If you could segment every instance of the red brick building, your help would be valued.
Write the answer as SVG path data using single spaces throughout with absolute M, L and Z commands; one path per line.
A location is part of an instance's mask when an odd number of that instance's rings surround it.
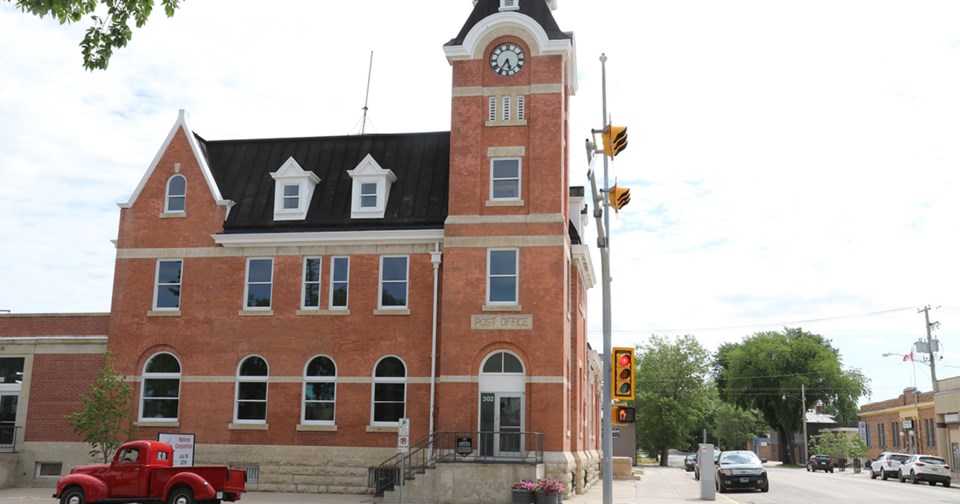
M 396 454 L 401 418 L 409 419 L 411 445 L 470 439 L 470 450 L 457 461 L 533 461 L 513 471 L 479 476 L 476 467 L 454 474 L 434 496 L 476 480 L 475 498 L 487 503 L 507 497 L 503 486 L 518 475 L 555 477 L 582 491 L 598 477 L 600 364 L 586 337 L 587 291 L 595 282 L 588 247 L 580 241 L 586 220 L 583 188 L 570 186 L 569 105 L 577 86 L 574 36 L 559 29 L 552 15 L 556 0 L 479 0 L 461 30 L 444 48 L 452 73 L 452 114 L 450 132 L 249 140 L 208 140 L 193 132 L 183 111 L 121 213 L 108 344 L 118 370 L 136 385 L 137 436 L 155 439 L 159 433 L 195 433 L 199 463 L 224 463 L 252 468 L 252 486 L 261 490 L 320 492 L 368 492 L 368 470 Z
M 935 415 L 934 392 L 920 392 L 911 386 L 896 398 L 861 406 L 860 412 L 861 434 L 868 446 L 867 459 L 873 458 L 885 451 L 938 455 Z

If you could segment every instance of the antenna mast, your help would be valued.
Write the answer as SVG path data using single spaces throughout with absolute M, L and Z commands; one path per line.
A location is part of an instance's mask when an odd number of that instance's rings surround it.
M 369 95 L 370 85 L 372 74 L 373 51 L 371 51 L 370 58 L 368 73 L 368 79 L 366 91 L 365 102 L 363 108 L 363 118 L 361 126 L 361 135 L 365 134 L 364 133 L 367 120 L 367 116 Z

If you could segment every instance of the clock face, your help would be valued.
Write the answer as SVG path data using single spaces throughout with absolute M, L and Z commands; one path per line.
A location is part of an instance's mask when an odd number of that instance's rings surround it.
M 489 63 L 492 70 L 496 73 L 502 76 L 510 76 L 514 75 L 520 71 L 524 64 L 525 56 L 521 47 L 513 43 L 504 43 L 495 48 L 491 53 Z

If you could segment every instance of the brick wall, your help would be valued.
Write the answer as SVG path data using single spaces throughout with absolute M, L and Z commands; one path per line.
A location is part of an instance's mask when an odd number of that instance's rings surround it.
M 101 355 L 88 355 L 78 354 L 62 355 L 34 355 L 32 373 L 30 377 L 29 406 L 24 436 L 24 441 L 83 441 L 70 428 L 65 416 L 82 408 L 81 395 L 89 395 L 89 385 L 94 383 L 97 375 L 103 364 Z
M 0 314 L 0 337 L 60 336 L 83 336 L 106 335 L 109 321 L 109 314 Z
M 934 424 L 934 392 L 919 392 L 913 387 L 905 389 L 899 397 L 861 406 L 860 418 L 868 431 L 869 448 L 866 457 L 872 459 L 884 451 L 891 451 L 907 453 L 918 453 L 937 455 L 937 442 Z M 905 420 L 913 424 L 909 429 L 904 428 Z M 912 447 L 910 442 L 911 437 L 914 441 Z

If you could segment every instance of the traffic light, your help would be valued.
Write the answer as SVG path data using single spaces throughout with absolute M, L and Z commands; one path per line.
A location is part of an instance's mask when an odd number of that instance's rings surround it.
M 612 368 L 613 380 L 612 395 L 613 399 L 634 400 L 634 348 L 612 348 L 613 356 Z
M 624 206 L 629 203 L 630 197 L 629 188 L 622 187 L 615 185 L 608 191 L 608 195 L 610 206 L 613 207 L 616 213 Z
M 602 134 L 603 150 L 606 155 L 613 158 L 627 147 L 627 127 L 623 126 L 615 126 L 609 125 L 604 128 Z

